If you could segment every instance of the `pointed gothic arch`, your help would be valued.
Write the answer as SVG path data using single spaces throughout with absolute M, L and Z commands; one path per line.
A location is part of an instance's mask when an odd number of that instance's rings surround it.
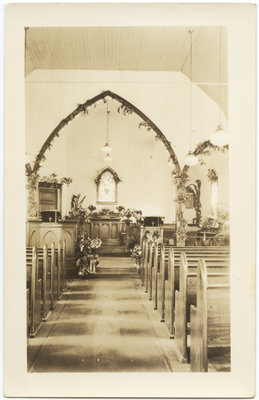
M 41 162 L 45 160 L 45 154 L 46 150 L 52 148 L 52 143 L 55 137 L 59 137 L 60 131 L 80 113 L 88 113 L 88 108 L 92 105 L 101 100 L 105 100 L 106 96 L 116 100 L 121 104 L 125 111 L 130 113 L 134 112 L 144 121 L 143 125 L 146 126 L 149 131 L 152 129 L 156 134 L 158 139 L 161 140 L 173 161 L 177 173 L 181 173 L 181 169 L 176 155 L 173 149 L 171 144 L 162 132 L 153 121 L 134 105 L 122 97 L 115 93 L 109 90 L 107 90 L 88 100 L 85 103 L 81 104 L 65 118 L 60 122 L 52 132 L 44 143 L 36 157 L 36 159 L 33 168 L 28 168 L 28 163 L 27 168 L 28 175 L 33 174 L 37 174 L 41 166 Z

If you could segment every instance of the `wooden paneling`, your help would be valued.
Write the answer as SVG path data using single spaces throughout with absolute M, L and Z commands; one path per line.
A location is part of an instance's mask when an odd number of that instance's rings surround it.
M 64 238 L 66 242 L 66 255 L 67 257 L 71 257 L 73 253 L 74 249 L 73 247 L 74 245 L 72 235 L 70 231 L 66 230 L 64 233 Z
M 101 227 L 100 232 L 100 236 L 102 240 L 104 240 L 110 238 L 110 224 L 106 222 L 103 222 L 102 224 L 101 222 L 100 229 Z
M 75 248 L 76 236 L 76 226 L 75 222 L 67 222 L 57 223 L 37 221 L 27 221 L 28 238 L 28 242 L 26 244 L 29 248 L 34 246 L 39 247 L 43 247 L 45 243 L 50 248 L 54 241 L 57 247 L 59 240 L 66 239 L 66 253 L 67 257 L 73 257 Z
M 99 237 L 104 243 L 106 242 L 110 242 L 114 241 L 119 242 L 119 238 L 120 232 L 122 232 L 123 225 L 119 219 L 117 220 L 104 219 L 106 218 L 103 219 L 93 220 L 91 222 L 90 236 L 93 238 Z
M 43 245 L 45 245 L 45 243 L 48 247 L 52 247 L 51 246 L 53 242 L 57 243 L 57 236 L 52 232 L 54 231 L 49 231 L 44 235 L 43 240 Z

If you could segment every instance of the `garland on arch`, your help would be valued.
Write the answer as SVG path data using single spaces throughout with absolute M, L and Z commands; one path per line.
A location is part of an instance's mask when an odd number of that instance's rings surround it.
M 44 176 L 39 178 L 39 183 L 45 184 L 49 186 L 56 187 L 57 187 L 60 185 L 66 184 L 67 186 L 72 183 L 72 178 L 68 177 L 66 177 L 58 178 L 57 174 L 55 173 L 53 173 L 48 176 Z
M 208 140 L 198 144 L 193 153 L 196 156 L 200 156 L 199 159 L 199 161 L 200 165 L 204 165 L 205 163 L 201 157 L 203 156 L 207 156 L 211 155 L 211 152 L 212 150 L 224 153 L 228 150 L 229 150 L 229 145 L 226 145 L 222 147 L 213 145 L 209 140 Z M 183 167 L 183 171 L 187 172 L 190 167 L 186 165 Z
M 178 160 L 170 142 L 166 138 L 160 129 L 154 124 L 152 120 L 148 117 L 134 105 L 115 93 L 109 90 L 106 90 L 82 104 L 78 104 L 77 108 L 73 111 L 65 118 L 59 123 L 49 136 L 43 145 L 36 157 L 33 167 L 29 173 L 36 172 L 41 168 L 41 162 L 45 160 L 45 153 L 47 150 L 52 148 L 52 144 L 54 139 L 59 136 L 60 131 L 68 124 L 79 114 L 88 115 L 89 109 L 92 105 L 95 107 L 97 102 L 101 100 L 106 104 L 106 97 L 110 97 L 113 99 L 117 100 L 120 104 L 117 111 L 125 115 L 135 113 L 143 120 L 143 123 L 140 123 L 140 127 L 143 126 L 149 131 L 153 130 L 156 134 L 155 139 L 162 141 L 168 151 L 177 171 L 180 172 L 180 166 Z

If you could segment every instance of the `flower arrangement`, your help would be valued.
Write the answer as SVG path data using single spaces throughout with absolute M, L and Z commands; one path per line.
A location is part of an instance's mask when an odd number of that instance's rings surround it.
M 212 182 L 216 182 L 218 180 L 218 176 L 215 170 L 216 169 L 208 169 L 208 173 L 207 175 L 210 181 Z
M 200 227 L 203 229 L 209 229 L 207 230 L 214 228 L 216 224 L 216 220 L 215 218 L 211 216 L 207 216 L 206 218 L 202 218 L 201 220 Z
M 161 244 L 162 240 L 161 239 L 161 235 L 160 237 L 159 231 L 152 231 L 146 230 L 143 236 L 143 238 L 154 244 L 157 243 L 157 244 Z
M 108 208 L 103 208 L 99 211 L 94 211 L 96 210 L 95 206 L 89 206 L 88 209 L 91 213 L 91 216 L 95 218 L 102 217 L 106 216 L 104 217 L 116 218 L 121 217 L 122 219 L 130 224 L 134 223 L 136 224 L 140 224 L 142 215 L 142 211 L 141 210 L 129 209 L 131 208 L 126 209 L 122 206 L 118 206 L 116 207 L 117 211 L 111 210 Z
M 77 259 L 76 264 L 78 276 L 82 278 L 90 275 L 91 273 L 98 272 L 99 268 L 99 255 L 95 253 L 97 248 L 101 247 L 102 243 L 101 239 L 95 238 L 97 239 L 90 239 L 86 234 L 85 238 L 81 237 L 77 241 L 75 254 Z
M 89 204 L 88 209 L 90 212 L 91 213 L 95 211 L 96 210 L 96 206 L 92 205 L 90 205 Z
M 126 223 L 134 223 L 139 225 L 141 221 L 142 213 L 142 211 L 141 210 L 131 209 L 130 208 L 126 209 L 122 206 L 118 206 L 117 209 L 119 210 L 121 218 L 126 221 Z
M 125 207 L 123 206 L 117 206 L 116 208 L 121 215 L 125 210 Z
M 96 238 L 92 240 L 91 241 L 90 245 L 91 249 L 96 249 L 101 247 L 102 243 L 101 239 L 97 238 Z
M 141 256 L 142 254 L 142 250 L 139 244 L 138 245 L 137 243 L 131 251 L 131 257 L 135 258 L 136 261 L 140 261 Z
M 136 244 L 132 250 L 131 251 L 131 257 L 135 259 L 135 265 L 137 269 L 138 272 L 140 272 L 140 263 L 142 252 L 142 250 L 139 244 Z
M 162 240 L 161 239 L 161 235 L 160 237 L 159 231 L 154 231 L 152 235 L 152 239 L 154 243 L 161 244 Z
M 87 221 L 90 214 L 91 213 L 89 209 L 84 208 L 83 205 L 82 205 L 86 197 L 84 195 L 82 199 L 80 194 L 77 195 L 72 195 L 71 204 L 71 209 L 68 214 L 63 218 L 66 220 L 71 220 L 69 219 L 76 220 L 80 224 L 81 222 L 81 224 Z

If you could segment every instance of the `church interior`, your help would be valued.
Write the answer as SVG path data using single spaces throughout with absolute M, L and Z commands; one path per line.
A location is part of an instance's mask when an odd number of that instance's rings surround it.
M 27 330 L 27 372 L 225 372 L 231 371 L 230 342 L 230 279 L 228 101 L 228 52 L 227 29 L 223 26 L 103 27 L 30 27 L 25 29 L 25 96 L 27 207 L 26 230 Z

